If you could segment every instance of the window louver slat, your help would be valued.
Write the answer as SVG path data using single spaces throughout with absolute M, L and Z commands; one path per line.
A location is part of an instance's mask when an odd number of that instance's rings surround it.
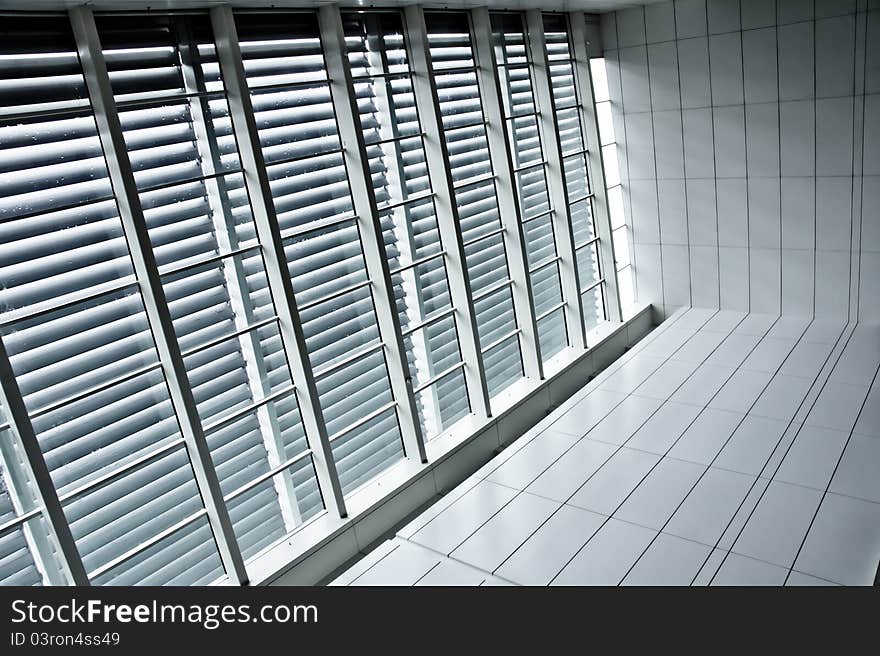
M 326 72 L 315 15 L 305 14 L 285 17 L 284 21 L 258 14 L 240 14 L 236 20 L 246 76 L 251 93 L 262 149 L 270 179 L 271 193 L 282 232 L 307 231 L 284 242 L 297 304 L 303 308 L 300 313 L 312 367 L 317 370 L 338 362 L 360 348 L 379 340 L 370 287 L 335 296 L 339 292 L 367 280 L 360 237 L 354 221 L 308 231 L 311 224 L 352 215 L 351 199 Z M 347 364 L 317 381 L 319 398 L 330 436 L 392 399 L 384 360 L 380 354 L 375 359 Z M 402 457 L 400 433 L 394 412 L 333 442 L 333 451 L 344 494 L 354 490 Z M 309 83 L 293 90 L 275 85 L 298 84 Z
M 414 266 L 408 266 L 442 249 L 428 175 L 420 123 L 416 110 L 400 13 L 367 15 L 344 14 L 349 59 L 354 74 L 360 78 L 354 86 L 359 98 L 360 117 L 372 174 L 372 182 L 380 212 L 390 270 L 408 267 L 391 275 L 402 330 L 451 306 L 444 259 L 439 257 Z M 403 339 L 414 388 L 461 362 L 456 322 L 451 316 L 410 333 Z M 423 434 L 429 440 L 469 412 L 466 387 L 448 385 L 448 378 L 436 381 L 417 395 L 417 406 Z
M 517 196 L 524 221 L 533 220 L 533 225 L 526 223 L 524 231 L 525 247 L 532 267 L 538 258 L 555 257 L 556 251 L 552 223 L 536 218 L 551 211 L 547 182 L 545 177 L 543 148 L 548 147 L 541 143 L 531 80 L 530 61 L 522 15 L 517 14 L 493 13 L 491 18 L 500 85 L 516 177 Z M 561 286 L 558 267 L 552 266 L 530 274 L 535 311 L 538 316 L 561 300 Z M 563 311 L 550 313 L 538 322 L 538 337 L 542 359 L 546 361 L 568 345 Z
M 599 264 L 598 246 L 595 242 L 590 243 L 596 235 L 592 209 L 592 198 L 587 198 L 591 191 L 587 161 L 583 153 L 586 147 L 579 109 L 579 91 L 576 86 L 568 25 L 565 16 L 557 14 L 544 14 L 543 20 L 549 76 L 552 93 L 552 102 L 555 109 L 557 132 L 563 156 L 563 180 L 568 202 L 576 252 L 575 256 L 580 288 L 585 289 L 601 279 L 602 274 Z M 606 318 L 602 289 L 598 289 L 582 294 L 583 319 L 586 329 L 591 328 Z
M 501 227 L 494 182 L 490 180 L 463 188 L 469 181 L 492 172 L 480 95 L 475 73 L 461 72 L 444 72 L 444 69 L 462 69 L 475 66 L 467 15 L 463 13 L 429 13 L 425 15 L 431 59 L 433 65 L 451 172 L 456 189 L 454 193 L 464 242 L 497 229 Z M 465 249 L 465 259 L 473 295 L 509 279 L 505 249 L 501 234 L 497 234 Z M 481 348 L 485 349 L 516 327 L 510 289 L 504 288 L 487 298 L 475 303 L 475 315 Z M 483 355 L 489 395 L 495 395 L 523 376 L 518 339 L 514 338 L 498 345 Z

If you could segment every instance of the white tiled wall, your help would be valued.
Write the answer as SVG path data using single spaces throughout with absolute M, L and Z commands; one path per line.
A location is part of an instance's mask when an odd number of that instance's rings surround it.
M 637 299 L 654 304 L 664 316 L 683 305 L 808 316 L 835 316 L 870 321 L 880 320 L 880 2 L 865 0 L 673 0 L 602 15 L 603 46 L 608 66 L 627 218 L 632 230 Z

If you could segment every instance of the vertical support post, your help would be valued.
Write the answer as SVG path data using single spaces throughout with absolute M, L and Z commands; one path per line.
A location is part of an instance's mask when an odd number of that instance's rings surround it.
M 501 100 L 500 85 L 494 58 L 492 32 L 488 8 L 476 8 L 471 11 L 474 35 L 474 51 L 477 68 L 478 85 L 483 103 L 483 110 L 487 123 L 486 130 L 491 160 L 496 178 L 496 186 L 499 210 L 512 285 L 513 306 L 518 327 L 522 332 L 521 347 L 525 376 L 535 379 L 543 379 L 544 375 L 532 292 L 530 283 L 524 235 L 514 182 L 515 178 L 508 137 Z
M 606 310 L 609 321 L 622 322 L 622 317 L 611 223 L 602 152 L 595 106 L 591 71 L 587 46 L 587 30 L 584 12 L 570 12 L 569 19 L 571 34 L 572 56 L 579 107 L 586 145 L 590 188 L 593 194 L 592 203 L 592 213 L 598 242 L 599 260 L 605 287 Z
M 218 57 L 227 93 L 228 103 L 258 238 L 265 255 L 264 261 L 270 290 L 278 314 L 282 343 L 296 390 L 301 417 L 312 455 L 318 481 L 328 508 L 340 517 L 348 515 L 312 370 L 302 324 L 296 304 L 264 159 L 260 145 L 258 129 L 248 88 L 233 14 L 230 6 L 217 6 L 210 11 Z
M 582 303 L 573 232 L 564 177 L 562 149 L 558 134 L 547 55 L 542 10 L 528 10 L 527 15 L 527 38 L 533 72 L 534 94 L 540 136 L 546 161 L 545 170 L 551 209 L 551 218 L 557 254 L 560 258 L 559 267 L 569 345 L 578 350 L 586 349 L 586 342 Z
M 203 174 L 209 177 L 204 182 L 216 241 L 220 252 L 231 253 L 239 249 L 240 245 L 231 209 L 226 180 L 215 176 L 222 171 L 221 155 L 210 113 L 209 101 L 204 95 L 207 91 L 197 46 L 189 29 L 182 29 L 178 42 L 178 50 L 185 90 L 194 96 L 189 99 L 190 114 Z M 232 256 L 220 265 L 229 295 L 236 331 L 244 331 L 257 321 L 249 291 L 242 257 Z M 250 330 L 242 334 L 241 347 L 248 387 L 255 402 L 267 397 L 272 391 L 268 382 L 268 371 L 257 330 Z M 256 412 L 262 439 L 267 452 L 269 466 L 275 468 L 286 460 L 285 450 L 274 402 L 260 405 Z M 302 523 L 292 473 L 288 468 L 272 478 L 286 529 L 290 531 Z
M 455 313 L 464 368 L 465 382 L 472 412 L 482 419 L 491 416 L 487 383 L 480 348 L 474 307 L 465 259 L 465 252 L 457 205 L 455 199 L 449 157 L 443 133 L 438 94 L 431 71 L 430 54 L 423 7 L 412 5 L 405 8 L 405 18 L 412 70 L 412 80 L 417 110 L 425 136 L 423 140 L 429 176 L 435 196 L 435 205 L 439 231 L 444 246 L 451 301 Z
M 408 456 L 422 462 L 427 462 L 424 440 L 419 424 L 411 377 L 405 355 L 404 346 L 384 244 L 364 138 L 360 123 L 340 12 L 337 6 L 326 5 L 319 8 L 318 13 L 321 36 L 330 83 L 331 98 L 335 109 L 345 165 L 348 173 L 353 205 L 362 242 L 367 273 L 374 293 L 374 304 L 380 336 L 383 342 L 392 394 L 396 403 L 404 447 Z
M 117 202 L 121 221 L 157 350 L 194 473 L 225 570 L 233 582 L 244 585 L 248 580 L 243 558 L 239 548 L 198 412 L 164 292 L 150 240 L 115 101 L 94 18 L 90 8 L 81 6 L 69 9 L 69 14 L 112 186 Z
M 4 344 L 0 341 L 0 404 L 9 413 L 10 429 L 16 432 L 36 489 L 30 491 L 42 507 L 46 523 L 59 550 L 57 554 L 50 553 L 50 544 L 40 536 L 28 535 L 29 529 L 25 526 L 25 535 L 36 550 L 35 558 L 42 560 L 48 580 L 54 584 L 73 584 L 81 586 L 91 585 L 53 483 L 18 385 Z M 15 461 L 10 461 L 7 452 L 12 450 L 13 445 L 4 440 L 2 446 L 4 461 L 13 469 Z M 16 489 L 20 496 L 27 494 L 26 490 Z M 57 565 L 57 570 L 50 569 L 50 563 Z

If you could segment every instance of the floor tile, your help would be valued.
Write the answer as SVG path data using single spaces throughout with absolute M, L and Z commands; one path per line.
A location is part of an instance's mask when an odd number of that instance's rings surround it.
M 829 491 L 880 503 L 880 439 L 853 434 L 850 438 L 838 467 L 831 482 Z
M 800 586 L 805 587 L 820 587 L 837 586 L 838 584 L 816 577 L 796 571 L 792 570 L 785 584 L 788 587 L 796 587 Z
M 729 553 L 723 564 L 711 582 L 712 586 L 782 586 L 788 573 L 786 568 L 764 562 L 735 553 Z
M 634 396 L 629 396 L 607 416 L 587 434 L 587 439 L 592 439 L 612 444 L 622 445 L 660 406 L 663 402 L 657 399 Z
M 877 365 L 880 360 L 880 325 L 871 326 L 859 323 L 856 327 L 848 341 L 844 350 L 832 373 L 830 381 L 837 384 L 847 384 L 869 386 L 874 378 L 877 371 Z
M 526 491 L 551 499 L 562 502 L 567 500 L 616 450 L 616 446 L 592 440 L 582 439 L 563 455 L 527 487 Z
M 615 513 L 614 517 L 659 530 L 680 504 L 705 468 L 700 465 L 664 457 Z
M 694 363 L 669 360 L 662 365 L 643 383 L 632 394 L 640 396 L 666 400 L 683 384 L 698 366 Z
M 659 456 L 623 447 L 616 453 L 596 472 L 587 481 L 570 499 L 569 503 L 578 507 L 598 512 L 610 516 L 660 460 Z
M 737 367 L 743 362 L 750 352 L 760 341 L 761 336 L 732 333 L 722 343 L 706 360 L 706 364 L 721 366 L 726 366 Z
M 346 586 L 372 567 L 383 558 L 398 547 L 402 540 L 396 538 L 395 539 L 383 541 L 375 548 L 349 567 L 349 568 L 328 584 L 331 586 Z
M 755 478 L 739 473 L 709 468 L 663 529 L 666 533 L 713 546 L 717 543 L 742 502 Z
M 668 453 L 670 457 L 706 465 L 710 464 L 720 451 L 728 439 L 745 416 L 744 414 L 708 408 L 700 414 Z
M 489 577 L 480 585 L 483 587 L 506 586 L 514 586 L 515 584 L 506 581 L 496 577 Z
M 349 584 L 356 586 L 410 586 L 430 571 L 441 559 L 440 555 L 403 540 L 398 539 L 399 543 L 396 548 Z
M 444 559 L 414 584 L 418 586 L 479 586 L 488 578 L 486 573 L 445 557 Z
M 706 331 L 720 332 L 725 334 L 731 332 L 745 317 L 747 313 L 730 310 L 720 310 L 700 328 L 701 332 Z
M 441 497 L 432 505 L 402 528 L 396 534 L 407 539 L 423 527 L 457 500 L 478 484 L 480 480 L 474 477 L 470 477 Z
M 783 339 L 798 340 L 805 331 L 811 322 L 807 317 L 784 315 L 779 318 L 766 333 L 767 337 Z
M 734 329 L 735 333 L 761 336 L 767 333 L 780 318 L 776 315 L 759 313 L 749 313 Z
M 547 585 L 550 581 L 591 537 L 599 528 L 607 518 L 605 516 L 570 506 L 565 504 L 531 536 L 495 571 L 497 575 L 523 585 Z
M 664 363 L 664 359 L 640 354 L 625 364 L 598 386 L 603 390 L 629 394 L 645 381 L 658 367 Z
M 646 451 L 660 455 L 664 455 L 697 416 L 701 409 L 695 406 L 672 402 L 670 401 L 661 406 L 630 438 L 626 443 L 627 447 Z
M 863 387 L 829 382 L 825 384 L 815 404 L 807 415 L 806 424 L 850 432 L 853 428 L 867 394 L 867 389 Z
M 671 356 L 689 340 L 693 335 L 695 331 L 691 330 L 684 330 L 672 327 L 652 342 L 646 346 L 643 352 L 645 356 L 654 357 L 666 360 Z
M 733 367 L 702 364 L 675 392 L 669 399 L 673 401 L 701 406 L 707 405 L 713 397 L 733 374 L 737 370 Z
M 656 532 L 643 527 L 616 520 L 612 518 L 598 531 L 566 566 L 551 583 L 551 585 L 617 585 L 643 552 Z
M 596 389 L 551 425 L 552 430 L 568 433 L 579 437 L 584 435 L 626 397 L 625 393 Z
M 749 412 L 749 414 L 783 420 L 787 422 L 793 419 L 807 395 L 813 383 L 811 379 L 787 376 L 777 374 L 770 382 Z
M 692 337 L 675 352 L 671 355 L 670 359 L 687 362 L 702 363 L 721 343 L 724 340 L 725 334 L 716 332 L 706 331 L 697 333 Z
M 750 519 L 759 501 L 760 501 L 771 481 L 768 479 L 759 477 L 749 491 L 745 499 L 737 510 L 734 516 L 718 542 L 717 546 L 725 551 L 731 548 L 745 525 Z
M 745 413 L 749 410 L 773 376 L 765 372 L 759 372 L 739 369 L 727 382 L 709 404 L 709 407 Z
M 570 434 L 546 430 L 521 449 L 485 478 L 487 480 L 520 490 L 524 489 L 580 438 Z
M 846 322 L 833 319 L 814 319 L 801 338 L 805 342 L 814 342 L 833 345 L 844 331 Z
M 732 551 L 787 568 L 791 566 L 823 494 L 816 490 L 779 482 L 772 482 L 737 540 L 732 547 Z
M 790 354 L 780 368 L 779 373 L 783 375 L 815 379 L 821 371 L 832 349 L 832 345 L 800 341 Z
M 802 426 L 773 479 L 823 490 L 827 487 L 848 438 L 847 433 L 811 426 Z M 874 466 L 880 469 L 880 460 Z
M 660 533 L 623 580 L 622 585 L 663 586 L 690 585 L 709 554 L 711 547 L 670 535 Z
M 778 339 L 769 337 L 765 337 L 742 363 L 741 367 L 745 369 L 774 373 L 779 369 L 795 345 L 795 340 L 787 339 Z
M 708 586 L 723 562 L 728 553 L 726 550 L 716 548 L 711 553 L 699 571 L 691 585 L 696 586 Z
M 447 554 L 453 550 L 517 495 L 516 490 L 486 481 L 482 481 L 444 510 L 423 527 L 412 535 L 410 539 L 417 543 L 422 544 L 442 553 Z
M 845 585 L 872 585 L 880 557 L 880 504 L 828 493 L 825 497 L 795 564 L 796 570 Z
M 719 468 L 756 476 L 761 472 L 787 427 L 787 422 L 762 417 L 746 416 L 712 464 Z
M 708 321 L 711 321 L 718 313 L 716 309 L 702 308 L 689 308 L 685 314 L 678 319 L 674 325 L 678 329 L 695 331 L 703 329 Z
M 862 409 L 855 427 L 854 432 L 865 435 L 880 438 L 880 379 L 878 379 L 873 386 Z
M 449 555 L 454 558 L 484 570 L 492 572 L 530 536 L 561 504 L 527 493 L 522 493 L 505 506 Z

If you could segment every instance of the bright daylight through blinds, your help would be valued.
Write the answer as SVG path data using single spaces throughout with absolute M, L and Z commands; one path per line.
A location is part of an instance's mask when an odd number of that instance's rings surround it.
M 0 37 L 0 400 L 0 584 L 186 585 L 248 581 L 259 558 L 310 521 L 347 516 L 346 502 L 402 461 L 425 462 L 427 446 L 474 416 L 488 421 L 488 402 L 540 375 L 541 365 L 573 346 L 572 331 L 591 329 L 606 319 L 606 273 L 591 181 L 585 123 L 594 115 L 578 85 L 589 76 L 588 62 L 575 60 L 567 15 L 544 14 L 542 35 L 531 34 L 524 13 L 493 13 L 477 31 L 473 12 L 424 12 L 415 27 L 398 11 L 259 12 L 116 15 L 77 9 L 67 16 L 4 16 Z M 535 94 L 543 85 L 550 89 L 555 131 L 547 132 Z M 438 177 L 433 152 L 449 174 Z

